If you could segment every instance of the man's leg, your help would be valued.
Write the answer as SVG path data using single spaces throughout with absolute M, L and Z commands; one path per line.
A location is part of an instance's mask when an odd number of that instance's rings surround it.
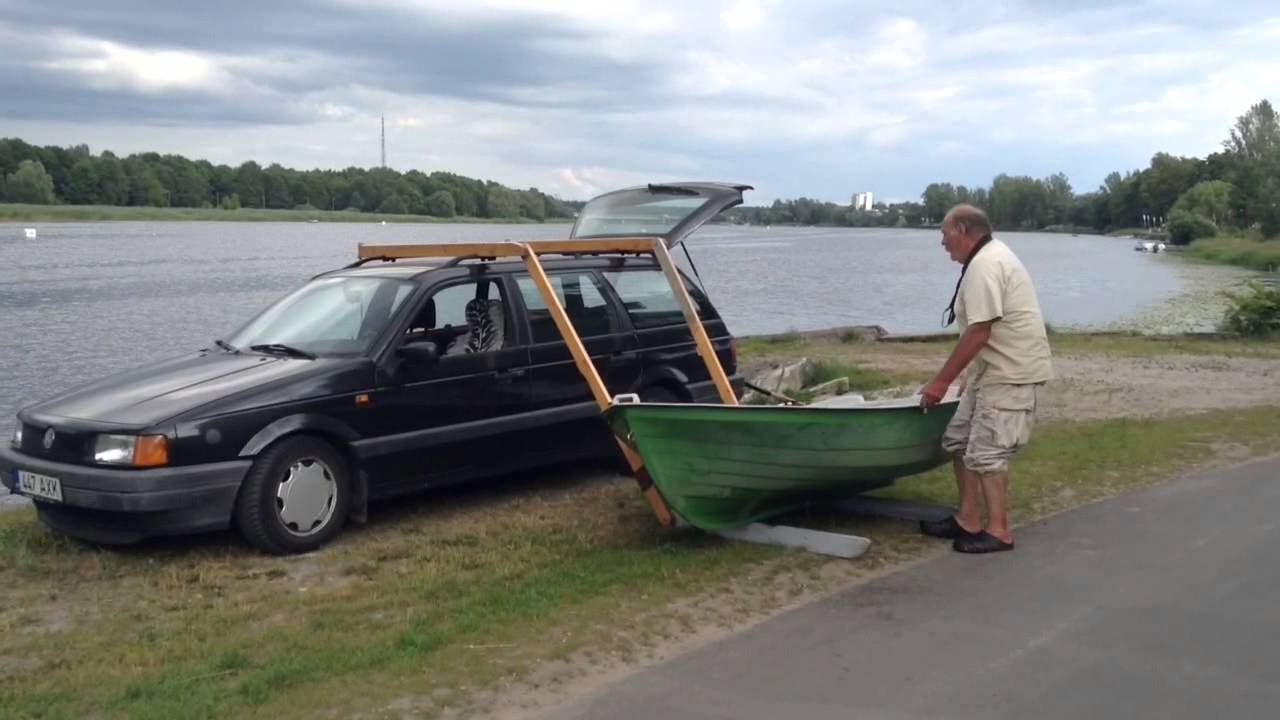
M 978 475 L 987 509 L 988 521 L 984 532 L 970 538 L 957 538 L 954 548 L 961 552 L 989 552 L 1012 549 L 1013 542 L 1008 520 L 1009 459 L 1027 443 L 1032 429 L 1038 391 L 1036 386 L 994 385 L 983 389 L 976 406 L 970 444 L 964 455 L 964 466 Z
M 954 455 L 953 464 L 958 488 L 959 506 L 955 516 L 956 521 L 966 532 L 977 533 L 982 527 L 981 510 L 979 506 L 980 492 L 984 492 L 983 484 L 977 474 L 965 466 L 961 455 Z
M 1012 537 L 1008 522 L 1008 493 L 1009 477 L 1007 471 L 1002 473 L 988 473 L 981 476 L 982 493 L 986 502 L 988 517 L 986 532 L 1007 543 L 1012 543 Z
M 925 520 L 920 523 L 921 531 L 926 535 L 951 539 L 978 531 L 982 526 L 979 504 L 980 492 L 980 482 L 977 476 L 965 466 L 962 459 L 970 442 L 971 418 L 974 406 L 974 396 L 971 389 L 967 389 L 961 396 L 959 407 L 944 432 L 941 445 L 944 451 L 952 456 L 958 492 L 959 507 L 955 515 L 939 520 Z

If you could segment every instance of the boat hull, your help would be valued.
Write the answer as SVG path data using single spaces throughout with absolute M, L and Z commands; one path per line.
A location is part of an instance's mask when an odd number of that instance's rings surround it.
M 640 403 L 613 405 L 604 412 L 614 432 L 637 451 L 666 502 L 689 523 L 705 529 L 735 527 L 781 514 L 829 496 L 846 496 L 890 485 L 897 479 L 929 470 L 948 461 L 941 447 L 941 436 L 959 404 L 952 399 L 925 412 L 913 405 L 826 408 L 798 406 L 738 406 Z

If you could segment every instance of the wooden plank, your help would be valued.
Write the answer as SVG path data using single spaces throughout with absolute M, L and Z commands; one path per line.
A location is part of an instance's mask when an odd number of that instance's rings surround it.
M 725 373 L 712 344 L 697 314 L 683 281 L 663 241 L 659 239 L 652 242 L 652 250 L 669 282 L 693 335 L 699 354 L 703 359 L 708 369 L 709 374 L 716 387 L 722 402 L 727 405 L 737 405 L 738 401 L 728 377 Z
M 358 247 L 358 258 L 364 258 L 382 256 L 396 258 L 448 258 L 474 255 L 488 257 L 518 257 L 523 255 L 525 251 L 519 244 L 508 242 L 498 243 L 459 243 L 368 245 L 360 243 Z
M 835 502 L 829 505 L 824 504 L 822 509 L 830 509 L 851 514 L 866 515 L 913 521 L 930 520 L 940 520 L 954 514 L 956 509 L 949 505 L 856 495 Z
M 713 531 L 714 534 L 728 539 L 786 547 L 797 548 L 820 554 L 844 558 L 858 557 L 868 549 L 871 543 L 869 539 L 859 536 L 785 526 L 776 526 L 759 523 L 753 523 L 740 527 Z
M 608 239 L 580 240 L 550 240 L 528 241 L 522 243 L 540 254 L 559 253 L 625 252 L 630 253 L 651 253 L 653 240 L 642 238 L 610 238 Z
M 358 258 L 383 256 L 401 259 L 414 258 L 449 258 L 461 256 L 500 257 L 521 257 L 526 247 L 539 254 L 600 253 L 651 253 L 653 246 L 653 240 L 639 238 L 616 238 L 592 240 L 545 240 L 518 242 L 403 244 L 358 244 Z
M 566 342 L 577 368 L 587 382 L 598 406 L 602 411 L 610 405 L 610 398 L 608 390 L 593 364 L 589 355 L 554 290 L 535 252 L 526 251 L 524 258 L 527 269 L 563 338 Z M 615 438 L 660 524 L 669 528 L 674 522 L 672 514 L 644 468 L 643 460 L 619 438 Z

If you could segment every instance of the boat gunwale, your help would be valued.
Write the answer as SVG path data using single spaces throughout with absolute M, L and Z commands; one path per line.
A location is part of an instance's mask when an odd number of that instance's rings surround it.
M 890 412 L 911 411 L 927 414 L 928 410 L 934 408 L 946 409 L 951 406 L 959 407 L 960 399 L 954 399 L 941 402 L 927 409 L 915 402 L 900 404 L 880 404 L 884 401 L 873 401 L 863 404 L 833 407 L 829 406 L 797 405 L 729 405 L 718 403 L 659 403 L 647 402 L 615 403 L 606 408 L 606 413 L 616 409 L 661 408 L 711 410 L 718 412 L 732 410 L 737 415 L 742 415 L 744 411 L 758 412 L 783 410 L 793 413 L 803 411 L 818 412 L 824 414 L 852 412 L 856 413 L 870 411 Z

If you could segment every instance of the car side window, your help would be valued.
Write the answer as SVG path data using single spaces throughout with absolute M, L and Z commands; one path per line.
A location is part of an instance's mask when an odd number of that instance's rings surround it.
M 670 283 L 661 269 L 604 271 L 604 276 L 621 299 L 635 329 L 643 329 L 684 323 L 683 313 L 671 289 Z M 686 281 L 686 288 L 689 292 L 699 318 L 705 320 L 713 318 L 700 300 L 700 293 Z
M 610 334 L 617 331 L 614 316 L 595 276 L 589 272 L 573 272 L 548 275 L 551 285 L 580 337 L 584 338 Z M 554 342 L 562 339 L 549 310 L 532 278 L 525 276 L 518 276 L 517 281 L 527 312 L 534 343 Z
M 468 324 L 466 317 L 466 307 L 476 296 L 476 283 L 467 283 L 443 288 L 432 296 L 435 305 L 436 327 L 460 327 Z
M 507 344 L 507 307 L 500 283 L 485 281 L 486 288 L 475 282 L 467 282 L 446 286 L 435 291 L 423 303 L 406 333 L 415 340 L 430 340 L 436 343 L 443 357 L 499 350 Z

